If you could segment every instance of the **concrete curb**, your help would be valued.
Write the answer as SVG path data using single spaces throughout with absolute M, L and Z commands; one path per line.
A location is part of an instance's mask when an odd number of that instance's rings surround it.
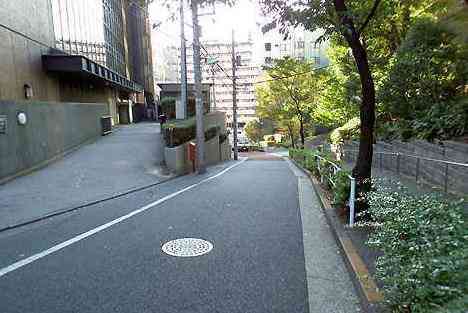
M 297 166 L 300 170 L 304 172 L 311 181 L 315 192 L 319 200 L 328 223 L 338 246 L 342 252 L 342 256 L 349 271 L 363 310 L 367 313 L 377 313 L 382 311 L 383 294 L 379 290 L 374 280 L 369 273 L 369 271 L 349 237 L 346 233 L 343 226 L 339 220 L 338 217 L 329 200 L 325 198 L 324 193 L 317 180 L 309 171 L 305 169 L 292 159 L 290 158 L 291 162 Z

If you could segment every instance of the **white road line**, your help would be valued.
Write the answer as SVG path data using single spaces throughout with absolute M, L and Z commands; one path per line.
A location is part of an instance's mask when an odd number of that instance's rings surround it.
M 215 175 L 209 177 L 195 184 L 189 186 L 155 201 L 127 214 L 113 220 L 70 239 L 54 246 L 48 249 L 16 262 L 6 267 L 0 269 L 0 277 L 5 275 L 31 263 L 45 257 L 46 256 L 52 254 L 86 238 L 98 233 L 112 226 L 122 222 L 151 208 L 156 206 L 181 194 L 218 177 L 235 167 L 243 163 L 247 159 L 243 159 L 237 163 L 221 171 Z

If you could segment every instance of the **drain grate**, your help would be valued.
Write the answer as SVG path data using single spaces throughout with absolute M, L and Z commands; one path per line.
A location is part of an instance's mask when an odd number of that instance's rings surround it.
M 170 241 L 166 243 L 162 246 L 162 251 L 169 255 L 179 257 L 192 257 L 199 256 L 205 254 L 209 252 L 213 249 L 213 244 L 208 241 L 202 239 L 194 238 L 181 238 Z

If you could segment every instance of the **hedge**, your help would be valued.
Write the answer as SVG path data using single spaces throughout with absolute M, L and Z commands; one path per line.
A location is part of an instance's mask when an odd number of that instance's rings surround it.
M 163 130 L 163 134 L 167 147 L 175 147 L 190 141 L 196 138 L 196 125 L 194 119 L 190 119 L 179 123 L 168 123 L 164 125 Z M 211 126 L 206 129 L 205 134 L 205 141 L 209 140 L 213 138 L 219 134 L 220 130 L 220 126 Z
M 349 199 L 350 185 L 349 175 L 351 174 L 349 170 L 342 169 L 335 173 L 333 165 L 329 162 L 332 162 L 341 168 L 341 162 L 333 159 L 332 155 L 329 153 L 317 150 L 301 149 L 289 149 L 289 156 L 303 167 L 309 170 L 312 174 L 318 178 L 322 178 L 324 183 L 324 187 L 331 191 L 333 195 L 333 205 L 344 207 Z M 320 156 L 322 159 L 317 160 L 316 156 Z
M 367 194 L 370 214 L 377 224 L 376 229 L 367 243 L 383 252 L 376 262 L 377 276 L 384 284 L 383 290 L 387 301 L 396 312 L 427 313 L 458 313 L 467 312 L 468 278 L 468 229 L 461 202 L 452 202 L 444 199 L 439 195 L 430 194 L 418 195 L 411 194 L 401 186 L 378 182 L 374 184 L 374 190 Z

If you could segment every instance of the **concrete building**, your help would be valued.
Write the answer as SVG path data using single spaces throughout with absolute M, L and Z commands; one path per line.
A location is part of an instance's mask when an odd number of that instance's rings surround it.
M 51 0 L 53 21 L 55 36 L 55 46 L 59 51 L 74 55 L 82 55 L 134 83 L 135 88 L 128 90 L 111 87 L 109 99 L 114 99 L 109 105 L 111 114 L 115 123 L 118 123 L 128 109 L 130 121 L 133 117 L 140 119 L 147 105 L 152 105 L 154 97 L 154 86 L 152 64 L 150 30 L 148 14 L 147 0 L 87 0 L 79 1 Z
M 299 27 L 290 29 L 288 38 L 286 38 L 276 30 L 271 30 L 263 35 L 263 40 L 264 44 L 263 51 L 263 65 L 267 67 L 273 65 L 273 61 L 287 56 L 302 60 L 307 60 L 313 63 L 315 67 L 322 67 L 328 65 L 329 61 L 326 52 L 328 48 L 328 41 L 323 42 L 319 40 L 323 32 L 321 31 L 310 32 Z
M 82 0 L 78 1 L 56 0 L 18 0 L 12 1 L 0 0 L 0 179 L 41 164 L 101 133 L 100 116 L 110 114 L 114 123 L 131 122 L 133 117 L 139 117 L 133 111 L 135 103 L 146 105 L 151 101 L 154 90 L 152 71 L 147 8 L 147 1 L 127 0 Z
M 223 111 L 226 115 L 227 128 L 232 132 L 233 109 L 232 94 L 233 88 L 231 76 L 232 74 L 232 64 L 231 41 L 204 41 L 202 44 L 202 74 L 203 82 L 212 84 L 211 110 Z M 241 141 L 244 136 L 243 127 L 250 121 L 256 119 L 256 102 L 255 87 L 254 83 L 260 75 L 261 69 L 255 64 L 254 57 L 254 44 L 252 40 L 236 42 L 236 56 L 240 57 L 240 64 L 237 68 L 236 74 L 237 78 L 237 112 L 238 130 Z M 194 78 L 193 65 L 193 55 L 192 46 L 187 46 L 187 76 L 189 82 L 193 82 Z

